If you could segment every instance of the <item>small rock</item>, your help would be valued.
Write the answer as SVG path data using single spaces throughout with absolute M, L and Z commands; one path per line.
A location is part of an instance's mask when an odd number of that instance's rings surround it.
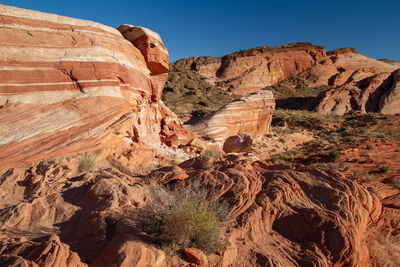
M 185 248 L 184 247 L 183 252 L 187 258 L 190 262 L 195 264 L 199 266 L 206 266 L 208 265 L 208 261 L 206 256 L 201 250 L 194 248 Z

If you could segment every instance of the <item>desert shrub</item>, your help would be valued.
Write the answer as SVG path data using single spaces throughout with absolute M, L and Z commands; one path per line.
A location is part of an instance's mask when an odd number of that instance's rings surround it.
M 332 163 L 333 162 L 337 161 L 340 157 L 340 153 L 339 152 L 335 150 L 332 150 L 328 152 L 329 159 Z
M 370 156 L 369 152 L 365 151 L 362 151 L 360 154 L 360 156 L 365 157 L 370 157 Z
M 186 247 L 194 247 L 206 252 L 211 252 L 216 251 L 222 248 L 225 243 L 221 236 L 227 221 L 229 209 L 227 203 L 221 203 L 202 187 L 196 184 L 179 190 L 174 190 L 162 185 L 151 185 L 151 199 L 146 207 L 146 219 L 144 222 L 147 228 L 145 230 L 153 237 L 155 242 L 162 248 L 167 251 L 175 252 L 180 249 Z
M 385 173 L 389 171 L 390 171 L 390 167 L 386 165 L 380 164 L 379 163 L 378 168 L 379 172 Z
M 370 229 L 367 240 L 370 253 L 373 260 L 376 264 L 372 264 L 372 266 L 400 266 L 400 233 L 389 227 L 390 228 Z
M 79 163 L 78 170 L 80 172 L 89 172 L 93 170 L 95 166 L 95 160 L 94 156 L 90 155 L 86 155 L 81 158 Z
M 224 153 L 217 147 L 211 147 L 207 149 L 206 149 L 203 154 L 199 156 L 200 167 L 204 169 L 204 168 L 208 168 L 212 166 L 217 158 L 218 158 L 222 157 Z
M 270 134 L 266 134 L 266 137 L 271 138 L 273 137 L 273 135 L 269 133 Z
M 372 145 L 371 144 L 367 144 L 366 147 L 367 150 L 373 150 L 374 149 Z
M 281 153 L 271 156 L 271 161 L 275 164 L 281 163 L 289 161 L 292 161 L 294 158 L 293 154 L 288 152 L 284 152 L 286 153 Z
M 284 138 L 280 138 L 277 140 L 281 143 L 286 143 L 286 140 Z

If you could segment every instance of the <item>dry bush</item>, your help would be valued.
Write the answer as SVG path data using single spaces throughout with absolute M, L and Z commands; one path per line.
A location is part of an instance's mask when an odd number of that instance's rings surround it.
M 374 266 L 380 266 L 391 267 L 400 266 L 400 232 L 395 233 L 392 229 L 388 228 L 385 232 L 379 232 L 375 230 L 370 231 L 369 242 L 369 250 L 372 258 L 375 263 Z
M 202 155 L 200 157 L 199 155 L 200 167 L 203 168 L 203 169 L 211 167 L 214 163 L 216 159 L 222 157 L 224 153 L 223 154 L 222 150 L 217 147 L 211 147 L 207 149 L 206 149 Z
M 78 170 L 80 172 L 89 172 L 93 170 L 95 166 L 95 160 L 94 156 L 90 155 L 86 155 L 81 158 L 79 163 Z
M 145 231 L 149 233 L 157 244 L 166 251 L 174 252 L 185 247 L 194 247 L 206 252 L 211 252 L 219 250 L 223 247 L 224 243 L 222 237 L 222 233 L 226 224 L 229 210 L 227 204 L 219 202 L 206 190 L 197 183 L 189 187 L 174 190 L 162 185 L 154 183 L 150 185 L 150 191 L 151 199 L 145 209 L 145 218 L 143 222 L 146 227 Z

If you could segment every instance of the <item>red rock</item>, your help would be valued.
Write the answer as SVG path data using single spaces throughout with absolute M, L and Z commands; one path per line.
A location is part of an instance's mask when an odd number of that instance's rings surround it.
M 84 267 L 89 265 L 82 263 L 78 255 L 74 252 L 70 251 L 69 246 L 61 242 L 58 236 L 54 235 L 34 239 L 33 240 L 19 243 L 13 243 L 15 242 L 3 240 L 0 244 L 0 249 L 2 257 L 0 257 L 0 265 L 5 266 L 31 266 L 52 267 L 56 266 L 63 267 Z
M 207 258 L 201 250 L 194 248 L 185 248 L 184 247 L 183 252 L 190 262 L 191 262 L 197 265 L 198 266 L 208 266 L 208 262 Z
M 251 137 L 247 135 L 236 135 L 234 136 L 228 137 L 225 141 L 223 145 L 223 150 L 225 153 L 236 152 L 247 152 L 252 150 L 252 147 L 253 141 Z
M 21 166 L 44 159 L 92 151 L 101 151 L 100 159 L 113 154 L 119 155 L 126 154 L 134 143 L 141 146 L 156 147 L 161 144 L 162 121 L 168 117 L 171 123 L 167 125 L 171 135 L 177 134 L 180 144 L 186 144 L 195 137 L 184 128 L 177 117 L 160 100 L 159 96 L 168 72 L 168 53 L 157 34 L 144 28 L 136 27 L 130 32 L 139 36 L 134 41 L 135 45 L 125 39 L 118 30 L 93 22 L 0 5 L 0 16 L 2 23 L 0 30 L 0 122 L 0 169 L 15 166 Z M 144 44 L 149 44 L 151 48 L 145 48 Z M 157 46 L 153 49 L 152 44 Z
M 238 52 L 219 58 L 206 57 L 182 59 L 172 64 L 171 71 L 184 70 L 191 70 L 205 77 L 207 81 L 213 84 L 215 83 L 222 88 L 238 94 L 245 95 L 259 90 L 267 86 L 274 84 L 291 76 L 296 75 L 306 70 L 325 58 L 325 50 L 323 46 L 315 46 L 308 43 L 296 43 L 292 44 L 274 47 L 260 47 Z
M 346 178 L 337 172 L 298 165 L 265 165 L 259 161 L 249 164 L 245 161 L 235 162 L 229 162 L 201 171 L 188 165 L 185 169 L 190 178 L 173 184 L 178 187 L 187 186 L 197 181 L 203 184 L 219 198 L 230 203 L 230 217 L 235 223 L 236 227 L 230 229 L 226 248 L 221 260 L 221 266 L 249 266 L 253 264 L 259 266 L 265 266 L 269 264 L 273 266 L 342 266 L 347 264 L 353 266 L 367 266 L 369 261 L 369 248 L 366 244 L 365 240 L 370 238 L 369 230 L 372 225 L 376 226 L 382 215 L 382 206 L 378 198 L 362 186 Z
M 222 144 L 228 137 L 240 134 L 246 134 L 250 136 L 255 137 L 265 134 L 269 132 L 272 118 L 272 114 L 275 108 L 275 101 L 271 91 L 262 90 L 242 98 L 229 103 L 209 116 L 188 126 L 189 129 L 198 136 L 204 139 L 218 142 Z

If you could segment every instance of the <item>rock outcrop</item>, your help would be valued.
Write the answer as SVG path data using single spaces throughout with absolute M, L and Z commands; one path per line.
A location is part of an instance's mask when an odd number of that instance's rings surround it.
M 48 236 L 37 238 L 30 240 L 22 240 L 18 243 L 13 240 L 4 240 L 0 242 L 0 266 L 13 266 L 52 267 L 56 266 L 63 267 L 86 267 L 89 265 L 82 263 L 79 257 L 75 252 L 71 252 L 68 245 L 61 242 L 58 236 L 53 234 Z
M 299 75 L 308 82 L 309 86 L 314 87 L 324 85 L 329 85 L 335 88 L 323 93 L 320 97 L 315 111 L 326 114 L 336 114 L 341 115 L 352 111 L 369 112 L 380 112 L 390 114 L 398 113 L 399 109 L 396 107 L 398 104 L 397 90 L 398 84 L 398 75 L 395 66 L 387 64 L 383 62 L 369 58 L 357 53 L 354 48 L 344 48 L 327 53 L 327 58 Z
M 229 244 L 224 252 L 219 266 L 367 266 L 370 258 L 367 243 L 369 236 L 369 229 L 381 219 L 382 206 L 378 198 L 362 186 L 333 171 L 297 165 L 266 165 L 260 162 L 251 163 L 241 159 L 231 162 L 221 162 L 206 170 L 199 172 L 195 161 L 189 161 L 180 165 L 188 174 L 189 178 L 173 184 L 179 188 L 183 186 L 189 187 L 197 181 L 201 183 L 230 205 L 230 215 L 235 224 L 230 230 L 228 237 Z
M 295 43 L 286 45 L 274 47 L 265 46 L 237 52 L 223 57 L 206 57 L 182 59 L 171 65 L 171 72 L 178 71 L 193 71 L 203 76 L 210 84 L 215 84 L 221 88 L 242 95 L 246 95 L 278 82 L 287 78 L 298 74 L 313 66 L 325 58 L 325 48 L 322 46 L 317 46 L 307 43 Z
M 226 159 L 205 170 L 199 170 L 197 158 L 181 163 L 177 177 L 161 181 L 176 187 L 190 189 L 193 184 L 200 183 L 227 205 L 231 226 L 225 236 L 228 240 L 226 249 L 218 255 L 200 256 L 189 261 L 207 262 L 212 266 L 264 266 L 268 264 L 275 266 L 328 266 L 332 265 L 367 266 L 369 258 L 368 240 L 377 236 L 370 236 L 369 230 L 381 219 L 382 206 L 377 197 L 362 186 L 333 171 L 297 165 L 266 165 L 260 162 L 250 162 L 237 157 L 231 160 Z M 145 215 L 146 203 L 151 198 L 149 181 L 173 173 L 167 168 L 156 170 L 148 176 L 135 176 L 120 164 L 112 162 L 95 172 L 77 175 L 68 169 L 70 162 L 65 159 L 61 161 L 44 161 L 27 169 L 15 168 L 0 172 L 0 198 L 1 208 L 0 216 L 1 262 L 26 262 L 45 267 L 57 262 L 62 266 L 84 266 L 83 262 L 91 266 L 167 266 L 171 259 L 161 250 L 155 247 L 150 236 L 146 234 L 140 223 Z M 62 265 L 73 261 L 76 265 Z M 174 266 L 190 266 L 186 263 Z M 6 192 L 14 192 L 13 196 Z M 43 264 L 45 260 L 49 265 Z
M 44 159 L 89 151 L 101 152 L 98 158 L 114 154 L 120 155 L 143 149 L 147 146 L 157 147 L 163 138 L 176 134 L 181 145 L 189 142 L 194 136 L 182 126 L 179 120 L 160 100 L 161 91 L 167 77 L 168 67 L 168 54 L 158 35 L 147 29 L 125 25 L 120 27 L 128 40 L 124 38 L 118 30 L 98 23 L 0 5 L 0 16 L 2 23 L 0 29 L 0 122 L 0 169 L 12 166 L 21 166 Z
M 198 136 L 204 139 L 214 141 L 222 144 L 228 137 L 240 134 L 246 134 L 255 137 L 269 132 L 272 118 L 272 114 L 275 108 L 275 101 L 271 91 L 261 90 L 229 103 L 217 111 L 202 119 L 192 124 L 187 125 L 190 130 Z
M 326 92 L 322 96 L 315 111 L 325 114 L 333 114 L 342 115 L 354 111 L 360 111 L 361 113 L 376 112 L 387 114 L 393 114 L 400 113 L 400 68 L 392 73 L 388 72 L 379 73 L 360 80 L 359 79 L 351 80 L 343 85 Z

